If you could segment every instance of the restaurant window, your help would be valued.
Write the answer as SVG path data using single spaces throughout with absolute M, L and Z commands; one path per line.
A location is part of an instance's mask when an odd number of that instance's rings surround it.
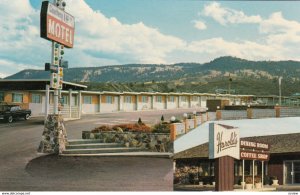
M 35 103 L 41 103 L 41 95 L 37 94 L 32 94 L 32 101 L 30 102 Z
M 85 104 L 92 104 L 92 96 L 85 96 L 83 97 L 84 103 Z
M 214 176 L 214 162 L 202 162 L 201 164 L 200 162 L 199 169 L 199 176 Z
M 23 103 L 23 94 L 19 93 L 12 93 L 12 102 L 17 103 Z

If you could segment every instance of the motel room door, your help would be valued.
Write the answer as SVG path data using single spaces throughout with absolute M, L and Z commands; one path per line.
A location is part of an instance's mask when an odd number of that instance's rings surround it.
M 300 184 L 300 161 L 285 161 L 284 164 L 284 178 L 285 184 Z

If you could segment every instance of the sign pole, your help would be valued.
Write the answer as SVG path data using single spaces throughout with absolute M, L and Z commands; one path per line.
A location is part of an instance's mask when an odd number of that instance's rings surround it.
M 243 162 L 242 167 L 242 181 L 244 185 L 242 186 L 244 191 L 245 188 L 245 182 L 244 184 L 245 180 L 245 176 L 244 172 L 245 166 L 245 161 L 243 158 L 242 164 Z
M 58 91 L 55 87 L 54 90 L 54 108 L 53 110 L 55 115 L 58 114 Z M 52 41 L 52 46 L 51 61 L 52 66 L 54 63 L 54 59 L 55 55 L 54 57 L 55 47 L 55 43 L 56 42 Z M 54 3 L 56 3 L 56 0 L 54 0 Z
M 262 190 L 264 186 L 264 161 L 262 161 Z
M 252 185 L 253 183 L 252 187 L 254 190 L 254 183 L 255 185 L 254 180 L 255 169 L 254 171 L 255 167 L 255 164 L 253 159 L 252 164 Z

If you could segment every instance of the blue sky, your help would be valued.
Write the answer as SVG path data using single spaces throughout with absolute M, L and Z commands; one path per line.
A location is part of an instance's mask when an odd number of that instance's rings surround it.
M 75 45 L 73 49 L 67 49 L 65 57 L 69 62 L 69 67 L 82 67 L 112 65 L 135 63 L 156 63 L 169 64 L 181 62 L 206 62 L 221 56 L 230 55 L 251 60 L 300 60 L 300 19 L 299 12 L 300 2 L 296 1 L 287 2 L 273 1 L 207 1 L 185 0 L 77 0 L 66 0 L 67 6 L 65 10 L 76 17 Z M 0 0 L 0 45 L 0 77 L 8 76 L 26 68 L 43 69 L 44 63 L 50 61 L 50 42 L 39 37 L 39 14 L 42 0 Z

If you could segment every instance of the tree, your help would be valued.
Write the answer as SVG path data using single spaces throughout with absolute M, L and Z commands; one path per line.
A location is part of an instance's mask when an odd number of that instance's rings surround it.
M 162 114 L 161 118 L 161 122 L 164 122 L 164 116 Z

